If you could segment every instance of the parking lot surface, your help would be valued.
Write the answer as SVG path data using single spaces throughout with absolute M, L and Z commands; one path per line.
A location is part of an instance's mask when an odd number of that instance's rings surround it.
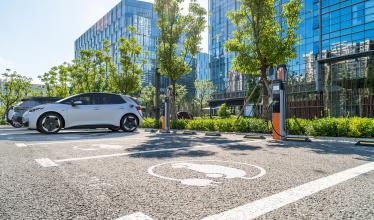
M 7 127 L 0 127 L 0 219 L 183 219 L 357 219 L 374 219 L 374 148 L 357 146 L 351 143 L 315 142 L 310 143 L 298 142 L 275 143 L 269 140 L 244 139 L 242 135 L 226 134 L 219 137 L 208 137 L 201 133 L 193 135 L 151 133 L 141 130 L 134 133 L 110 132 L 106 130 L 88 130 L 64 131 L 55 135 L 46 135 L 24 129 L 14 129 Z

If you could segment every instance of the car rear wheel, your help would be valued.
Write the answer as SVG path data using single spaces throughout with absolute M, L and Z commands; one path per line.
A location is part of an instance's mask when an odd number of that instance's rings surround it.
M 129 114 L 123 117 L 121 121 L 121 129 L 125 131 L 126 132 L 133 132 L 137 129 L 139 124 L 138 119 L 135 115 Z
M 52 134 L 56 133 L 60 131 L 62 127 L 62 119 L 60 115 L 53 113 L 47 113 L 43 115 L 42 115 L 38 122 L 37 130 L 40 132 L 47 134 Z

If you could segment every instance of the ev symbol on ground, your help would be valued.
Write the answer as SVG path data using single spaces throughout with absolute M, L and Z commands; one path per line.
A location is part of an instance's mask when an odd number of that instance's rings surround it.
M 229 179 L 240 180 L 252 180 L 261 177 L 267 173 L 264 168 L 254 165 L 240 162 L 209 160 L 203 160 L 197 161 L 179 161 L 162 163 L 148 168 L 148 173 L 153 176 L 167 180 L 180 182 L 183 185 L 204 187 L 205 186 L 215 186 L 228 180 Z

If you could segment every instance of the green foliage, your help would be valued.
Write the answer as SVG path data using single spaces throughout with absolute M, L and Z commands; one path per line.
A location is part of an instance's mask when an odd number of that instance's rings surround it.
M 64 64 L 56 67 L 52 67 L 49 71 L 38 77 L 44 85 L 45 91 L 47 96 L 52 97 L 61 97 L 61 98 L 69 96 L 70 94 L 68 83 L 70 74 L 70 72 L 69 68 L 70 68 L 69 64 L 65 63 Z
M 175 101 L 177 110 L 178 110 L 179 112 L 182 107 L 183 103 L 185 103 L 186 99 L 187 92 L 188 92 L 186 88 L 186 86 L 177 84 L 176 85 L 175 89 L 176 87 L 175 99 L 176 99 Z
M 263 101 L 263 106 L 268 106 L 269 100 L 269 96 L 268 92 L 269 86 L 266 71 L 268 67 L 279 64 L 285 64 L 290 59 L 296 58 L 296 50 L 295 46 L 298 42 L 297 29 L 300 21 L 299 16 L 301 8 L 301 0 L 291 0 L 287 3 L 282 4 L 280 19 L 277 15 L 278 8 L 274 7 L 276 0 L 240 0 L 242 3 L 239 10 L 229 12 L 228 16 L 236 28 L 233 34 L 233 38 L 226 41 L 225 45 L 226 51 L 236 53 L 233 62 L 233 69 L 244 74 L 249 74 L 261 77 Z M 287 28 L 282 27 L 281 21 Z
M 161 128 L 161 121 L 157 122 L 156 121 L 154 118 L 144 118 L 143 120 L 142 127 L 145 128 L 154 128 L 158 129 Z
M 158 41 L 157 52 L 158 62 L 161 74 L 170 78 L 172 86 L 171 115 L 174 120 L 176 117 L 176 81 L 182 76 L 191 72 L 190 64 L 201 49 L 199 46 L 202 40 L 202 33 L 206 26 L 206 10 L 202 7 L 194 0 L 190 1 L 187 15 L 183 15 L 181 5 L 184 0 L 155 0 L 155 10 L 158 15 L 158 20 L 157 24 L 160 31 Z M 180 45 L 184 45 L 181 48 Z
M 289 134 L 300 135 L 319 136 L 342 137 L 353 137 L 360 138 L 368 137 L 366 138 L 374 137 L 374 118 L 362 118 L 358 117 L 346 118 L 329 118 L 321 118 L 312 120 L 300 119 L 288 119 L 287 124 L 287 129 L 289 132 Z
M 222 118 L 226 118 L 230 117 L 231 113 L 230 112 L 227 108 L 226 104 L 223 104 L 219 107 L 218 112 L 218 116 Z
M 199 104 L 200 110 L 200 115 L 202 114 L 203 110 L 204 107 L 208 105 L 207 104 L 211 97 L 211 94 L 214 92 L 215 88 L 212 81 L 208 80 L 195 80 L 194 84 L 195 86 L 197 95 L 195 99 L 198 104 Z
M 73 64 L 68 68 L 69 72 L 69 79 L 70 91 L 74 94 L 88 92 L 98 92 L 113 91 L 114 86 L 113 80 L 113 76 L 117 75 L 117 70 L 114 64 L 110 55 L 110 49 L 111 43 L 107 40 L 103 40 L 103 48 L 100 50 L 80 50 L 80 58 L 73 60 Z
M 186 120 L 183 119 L 179 120 L 172 120 L 170 125 L 171 129 L 175 129 L 180 130 L 186 129 L 186 127 L 190 120 Z
M 140 97 L 140 102 L 143 107 L 145 107 L 147 113 L 149 113 L 153 112 L 155 105 L 155 101 L 156 91 L 155 87 L 150 84 L 142 89 Z
M 9 70 L 11 69 L 6 69 L 6 70 L 2 75 L 2 83 L 0 83 L 0 103 L 7 109 L 11 106 L 15 105 L 18 102 L 23 98 L 29 95 L 31 91 L 32 86 L 31 81 L 32 79 L 21 75 L 14 71 Z
M 288 134 L 295 135 L 322 136 L 339 137 L 374 138 L 374 118 L 364 118 L 354 117 L 352 118 L 323 118 L 310 120 L 304 119 L 287 119 L 287 126 Z M 172 121 L 170 126 L 174 129 L 185 129 L 203 131 L 235 132 L 250 133 L 271 133 L 272 131 L 271 123 L 267 123 L 266 120 L 255 118 L 242 118 L 238 120 L 235 118 L 226 118 L 224 119 L 206 119 L 184 120 Z M 142 127 L 151 128 L 157 128 L 161 127 L 159 122 L 158 127 L 154 119 L 146 118 L 145 119 Z
M 141 75 L 143 72 L 142 67 L 147 63 L 146 59 L 142 58 L 143 48 L 139 44 L 136 38 L 137 30 L 133 27 L 129 25 L 128 30 L 129 33 L 127 37 L 121 37 L 119 41 L 120 45 L 119 46 L 120 58 L 121 70 L 118 74 L 112 75 L 114 88 L 116 92 L 123 93 L 121 94 L 135 95 L 139 93 L 141 89 Z
M 4 106 L 0 106 L 0 125 L 6 125 L 5 116 L 4 118 L 5 114 L 5 107 Z

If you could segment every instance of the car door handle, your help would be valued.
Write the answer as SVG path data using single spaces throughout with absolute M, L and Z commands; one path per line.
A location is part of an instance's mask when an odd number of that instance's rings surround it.
M 95 108 L 92 110 L 101 110 L 99 108 Z

